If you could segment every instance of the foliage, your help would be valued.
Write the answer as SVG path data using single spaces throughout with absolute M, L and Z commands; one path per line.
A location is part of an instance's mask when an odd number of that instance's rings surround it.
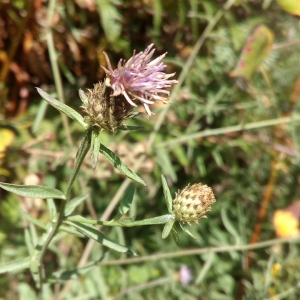
M 281 8 L 283 1 L 213 1 L 207 0 L 125 1 L 33 1 L 11 0 L 0 3 L 0 85 L 0 149 L 6 149 L 0 153 L 0 181 L 12 184 L 15 190 L 21 185 L 39 186 L 39 199 L 33 199 L 24 194 L 12 194 L 0 188 L 0 247 L 0 298 L 12 299 L 187 299 L 298 299 L 300 295 L 299 250 L 299 238 L 276 239 L 272 218 L 275 211 L 284 208 L 299 199 L 299 85 L 299 40 L 298 19 Z M 68 181 L 73 175 L 77 150 L 80 146 L 84 130 L 88 127 L 81 115 L 79 89 L 86 90 L 105 78 L 101 65 L 106 65 L 103 52 L 107 53 L 115 67 L 120 58 L 129 58 L 135 49 L 138 53 L 151 43 L 155 44 L 157 56 L 167 51 L 166 61 L 169 73 L 175 72 L 179 82 L 170 95 L 170 104 L 153 108 L 156 115 L 148 119 L 145 114 L 129 120 L 125 125 L 136 126 L 141 130 L 126 130 L 113 134 L 102 131 L 99 138 L 102 144 L 92 142 L 92 156 L 88 154 L 77 171 L 71 191 Z M 207 218 L 183 230 L 170 217 L 172 209 L 171 201 L 180 188 L 199 182 L 212 186 L 217 200 Z M 63 202 L 67 218 L 44 254 L 45 278 L 42 293 L 39 289 L 39 266 L 32 258 L 42 246 Z M 194 278 L 187 286 L 181 283 L 180 270 L 185 264 L 191 270 Z M 255 34 L 262 28 L 267 30 L 267 39 L 255 44 Z M 237 67 L 243 68 L 243 61 L 252 76 L 233 75 Z M 254 39 L 255 51 L 244 59 L 249 45 Z M 35 86 L 43 88 L 42 96 L 47 102 L 36 92 Z M 62 111 L 61 116 L 51 105 Z M 133 179 L 136 188 L 129 186 Z M 140 256 L 131 258 L 127 253 Z M 91 145 L 86 143 L 85 153 Z M 115 250 L 108 250 L 103 244 Z M 52 195 L 43 197 L 46 192 Z

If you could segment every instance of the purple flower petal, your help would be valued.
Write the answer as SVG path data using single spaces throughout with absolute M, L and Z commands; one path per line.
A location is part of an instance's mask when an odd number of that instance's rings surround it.
M 170 88 L 174 84 L 178 82 L 177 80 L 168 80 L 176 73 L 167 74 L 162 71 L 166 68 L 162 61 L 166 54 L 163 54 L 151 61 L 151 59 L 155 51 L 151 43 L 145 50 L 137 54 L 134 52 L 132 57 L 127 62 L 121 59 L 118 64 L 116 69 L 113 70 L 107 54 L 104 53 L 108 68 L 101 66 L 109 78 L 109 82 L 110 86 L 114 91 L 113 95 L 116 96 L 122 94 L 131 106 L 137 106 L 133 101 L 137 99 L 142 102 L 147 113 L 151 115 L 152 113 L 149 107 L 150 104 L 153 104 L 157 101 L 161 101 L 167 104 L 169 92 L 166 88 Z

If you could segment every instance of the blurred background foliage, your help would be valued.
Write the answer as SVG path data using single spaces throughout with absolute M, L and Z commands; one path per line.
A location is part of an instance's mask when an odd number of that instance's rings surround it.
M 41 1 L 3 0 L 0 7 L 0 181 L 21 184 L 40 184 L 63 189 L 70 175 L 76 151 L 82 133 L 78 125 L 64 118 L 40 99 L 35 89 L 37 85 L 80 112 L 79 88 L 88 89 L 105 77 L 100 65 L 105 65 L 103 50 L 107 53 L 115 67 L 120 58 L 129 58 L 134 50 L 141 51 L 152 42 L 156 46 L 156 56 L 167 51 L 168 72 L 176 72 L 179 83 L 172 91 L 170 105 L 157 105 L 154 116 L 148 119 L 144 114 L 128 124 L 144 126 L 142 130 L 135 132 L 121 132 L 114 135 L 102 133 L 102 143 L 117 153 L 130 168 L 135 169 L 147 184 L 147 188 L 137 187 L 131 215 L 139 220 L 167 213 L 159 174 L 165 174 L 173 195 L 189 183 L 203 182 L 213 188 L 217 201 L 208 217 L 190 229 L 199 240 L 199 244 L 179 231 L 182 248 L 178 248 L 171 239 L 161 240 L 161 226 L 103 230 L 108 236 L 138 253 L 145 260 L 130 261 L 125 256 L 61 232 L 45 257 L 49 282 L 40 297 L 29 271 L 2 274 L 0 278 L 0 299 L 125 299 L 300 299 L 299 246 L 295 243 L 281 244 L 277 242 L 253 251 L 221 250 L 225 246 L 250 244 L 271 239 L 299 235 L 299 156 L 300 30 L 298 1 L 208 0 L 74 0 Z M 0 189 L 0 263 L 28 256 L 24 228 L 33 236 L 42 233 L 24 218 L 24 212 L 45 221 L 49 219 L 46 201 L 21 198 Z M 108 219 L 128 185 L 127 181 L 99 157 L 98 168 L 94 171 L 89 160 L 85 162 L 74 190 L 74 196 L 89 194 L 88 198 L 77 212 L 85 216 Z M 199 255 L 185 255 L 184 249 L 219 247 L 218 253 L 207 252 Z M 186 264 L 194 276 L 187 286 L 182 283 L 179 271 Z M 170 252 L 167 258 L 152 256 Z

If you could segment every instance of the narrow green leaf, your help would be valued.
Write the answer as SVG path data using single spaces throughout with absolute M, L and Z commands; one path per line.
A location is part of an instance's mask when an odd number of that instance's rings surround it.
M 175 222 L 175 220 L 170 220 L 170 221 L 166 223 L 163 229 L 162 236 L 163 239 L 167 238 L 172 230 L 173 228 L 173 226 Z
M 93 239 L 103 245 L 118 252 L 123 253 L 127 253 L 125 254 L 136 256 L 137 254 L 128 248 L 126 247 L 113 242 L 106 238 L 105 238 L 104 234 L 103 234 L 97 230 L 91 225 L 87 224 L 83 224 L 76 222 L 69 221 L 65 221 L 65 223 L 66 223 L 73 226 L 79 230 L 81 232 L 88 237 Z
M 90 129 L 86 130 L 85 134 L 82 140 L 79 148 L 76 154 L 75 165 L 72 172 L 71 176 L 67 185 L 66 192 L 67 193 L 65 193 L 68 197 L 70 193 L 74 182 L 76 179 L 77 175 L 79 171 L 83 161 L 89 150 L 91 145 L 91 129 L 89 128 Z
M 59 230 L 62 231 L 66 232 L 67 233 L 72 234 L 80 238 L 85 238 L 85 235 L 84 235 L 76 230 L 74 227 L 72 227 L 62 226 L 64 225 L 60 226 Z
M 29 230 L 26 227 L 24 233 L 25 237 L 25 241 L 27 248 L 28 251 L 31 256 L 32 256 L 34 252 L 34 248 L 31 238 Z
M 65 216 L 67 216 L 71 214 L 72 214 L 76 207 L 82 203 L 89 195 L 89 194 L 86 195 L 77 197 L 73 199 L 69 202 L 68 203 L 66 206 L 65 211 Z
M 143 127 L 141 126 L 135 126 L 123 125 L 119 127 L 118 126 L 118 130 L 125 131 L 135 131 L 143 129 Z
M 121 15 L 116 8 L 115 4 L 112 3 L 108 0 L 96 0 L 96 4 L 100 15 L 101 24 L 104 31 L 106 37 L 109 42 L 112 43 L 116 41 L 120 36 L 122 27 L 121 25 L 121 21 L 122 19 Z
M 261 26 L 256 27 L 252 35 L 248 38 L 240 56 L 238 63 L 235 68 L 230 74 L 231 77 L 241 77 L 249 80 L 257 69 L 270 53 L 271 49 L 274 39 L 274 34 L 268 27 L 264 25 L 259 25 Z
M 119 220 L 118 223 L 123 225 L 127 227 L 140 226 L 151 225 L 164 224 L 168 222 L 174 218 L 173 215 L 169 214 L 165 215 L 152 218 L 142 220 L 138 221 L 130 221 L 132 220 L 131 218 L 127 218 Z
M 145 186 L 146 186 L 145 182 L 137 175 L 128 168 L 121 160 L 118 156 L 109 149 L 107 148 L 102 144 L 100 146 L 100 153 L 119 171 L 124 175 L 136 182 Z
M 92 134 L 91 147 L 91 151 L 92 165 L 93 169 L 95 169 L 97 165 L 100 148 L 100 131 L 96 129 L 93 129 Z
M 135 189 L 136 188 L 132 185 L 130 185 L 126 191 L 121 201 L 117 214 L 114 219 L 117 220 L 128 212 L 132 203 L 134 195 Z
M 221 211 L 221 215 L 222 221 L 224 225 L 224 226 L 229 233 L 233 236 L 235 240 L 235 244 L 241 244 L 242 242 L 242 237 L 241 237 L 236 229 L 236 225 L 235 227 L 230 220 L 229 220 L 226 209 L 224 207 Z
M 177 181 L 177 177 L 176 173 L 174 169 L 174 166 L 171 161 L 170 156 L 170 155 L 164 148 L 160 148 L 156 153 L 157 157 L 157 161 L 163 170 L 166 175 L 170 176 L 173 182 Z
M 6 273 L 9 272 L 17 272 L 24 269 L 29 268 L 31 262 L 31 258 L 30 257 L 26 257 L 26 258 L 19 259 L 9 262 L 0 265 L 0 274 Z
M 52 198 L 48 198 L 47 201 L 47 203 L 50 215 L 50 220 L 53 220 L 57 213 L 56 207 L 54 202 Z
M 51 105 L 58 110 L 65 114 L 72 119 L 76 121 L 85 128 L 87 128 L 87 124 L 85 123 L 83 118 L 80 114 L 70 107 L 59 101 L 45 92 L 41 89 L 40 88 L 36 88 L 39 94 Z
M 180 247 L 180 243 L 178 234 L 173 225 L 172 232 L 172 236 L 177 246 Z
M 163 174 L 161 175 L 163 190 L 164 194 L 167 207 L 168 211 L 168 212 L 172 214 L 172 199 L 170 191 L 167 183 L 165 178 Z
M 49 102 L 41 101 L 40 105 L 39 106 L 38 111 L 35 118 L 32 126 L 31 129 L 34 134 L 36 134 L 44 117 L 49 104 L 47 103 Z
M 199 242 L 199 240 L 193 236 L 193 234 L 186 228 L 180 223 L 179 224 L 180 226 L 183 231 L 196 241 Z
M 80 223 L 90 224 L 97 225 L 98 223 L 98 221 L 96 220 L 85 218 L 83 216 L 79 215 L 75 215 L 67 217 L 66 221 L 68 221 Z
M 86 266 L 81 268 L 77 268 L 69 270 L 60 270 L 56 272 L 52 273 L 50 278 L 47 278 L 48 281 L 54 281 L 61 280 L 61 281 L 79 278 L 77 277 L 85 274 L 91 270 L 96 266 L 102 261 L 104 256 L 103 257 L 103 254 L 101 258 Z
M 0 187 L 8 191 L 16 194 L 22 196 L 30 198 L 40 198 L 45 199 L 50 198 L 66 200 L 66 198 L 64 194 L 60 191 L 46 186 L 34 185 L 19 185 L 4 183 L 0 182 Z
M 42 229 L 47 230 L 47 226 L 44 224 L 39 220 L 35 218 L 27 213 L 23 211 L 21 211 L 21 215 L 26 219 L 35 225 L 41 228 Z

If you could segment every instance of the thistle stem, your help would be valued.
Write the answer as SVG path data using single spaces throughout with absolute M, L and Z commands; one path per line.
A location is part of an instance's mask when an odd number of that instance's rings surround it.
M 70 192 L 77 176 L 80 168 L 84 159 L 90 148 L 91 142 L 91 132 L 92 132 L 91 128 L 88 128 L 82 141 L 76 156 L 75 165 L 71 176 L 68 183 L 65 194 L 66 200 L 61 202 L 61 206 L 57 215 L 57 220 L 53 221 L 54 225 L 48 233 L 46 237 L 39 255 L 38 260 L 39 270 L 40 286 L 41 291 L 45 276 L 43 273 L 43 261 L 47 250 L 50 243 L 58 231 L 64 219 L 65 208 L 70 199 Z

